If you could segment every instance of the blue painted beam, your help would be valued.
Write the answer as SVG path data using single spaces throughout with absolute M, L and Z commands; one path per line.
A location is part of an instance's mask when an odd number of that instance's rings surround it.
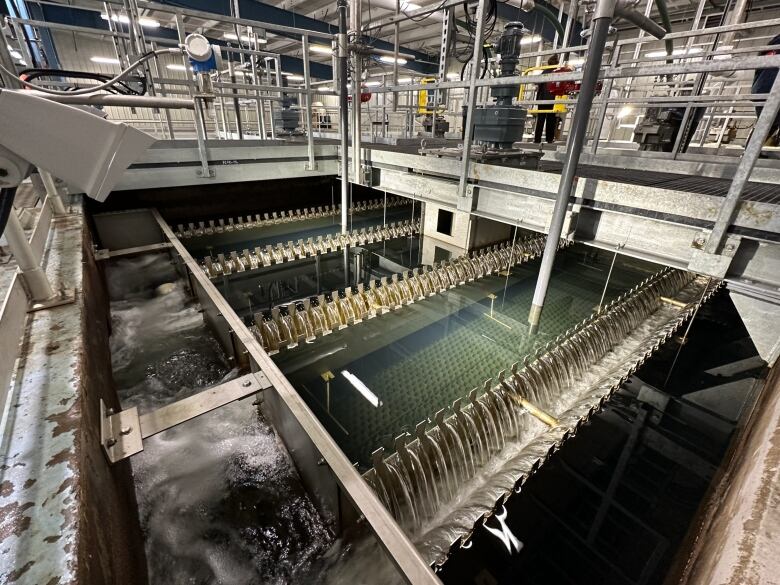
M 315 19 L 273 6 L 252 0 L 239 0 L 240 18 L 284 26 L 301 28 L 319 32 L 329 35 L 334 35 L 338 33 L 337 26 Z M 196 10 L 210 12 L 227 16 L 231 16 L 229 0 L 157 0 L 164 4 Z M 438 69 L 437 63 L 439 55 L 431 55 L 420 51 L 412 50 L 402 46 L 400 49 L 402 53 L 414 56 L 415 61 L 409 60 L 405 67 L 420 73 L 427 74 L 436 73 Z M 375 48 L 390 51 L 394 50 L 394 44 L 374 37 L 362 37 L 365 43 Z
M 38 19 L 53 23 L 89 28 L 104 32 L 110 32 L 107 22 L 101 18 L 98 12 L 61 5 L 41 4 L 42 14 Z M 281 62 L 283 70 L 298 74 L 303 74 L 303 62 L 300 58 L 282 55 Z M 312 61 L 310 67 L 312 76 L 321 79 L 333 79 L 332 66 Z M 161 27 L 154 30 L 152 36 L 157 38 L 168 39 L 174 44 L 178 44 L 178 35 L 176 30 Z M 209 39 L 215 44 L 226 46 L 230 43 L 223 39 Z M 126 26 L 117 22 L 117 27 L 122 31 L 127 32 Z

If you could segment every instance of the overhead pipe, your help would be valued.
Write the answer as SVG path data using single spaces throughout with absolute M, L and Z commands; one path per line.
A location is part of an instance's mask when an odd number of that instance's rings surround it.
M 564 28 L 559 20 L 557 15 L 547 7 L 537 3 L 532 0 L 524 0 L 518 7 L 525 12 L 535 11 L 542 15 L 545 19 L 549 21 L 556 30 L 560 38 L 563 39 L 564 35 Z M 512 5 L 512 1 L 508 4 Z
M 667 0 L 656 0 L 656 2 L 663 26 L 668 34 L 672 33 L 672 25 L 667 4 Z M 671 57 L 674 51 L 674 41 L 671 39 L 665 39 L 665 47 L 667 55 Z
M 529 332 L 535 335 L 538 331 L 545 299 L 573 185 L 576 172 L 583 146 L 591 109 L 611 23 L 616 13 L 617 0 L 601 0 L 597 3 L 592 23 L 592 33 L 582 77 L 580 95 L 574 115 L 567 143 L 566 157 L 562 171 L 550 226 L 529 316 Z
M 663 39 L 668 31 L 663 28 L 651 19 L 635 9 L 638 2 L 637 0 L 616 0 L 614 10 L 614 16 L 621 17 L 638 27 L 657 39 Z

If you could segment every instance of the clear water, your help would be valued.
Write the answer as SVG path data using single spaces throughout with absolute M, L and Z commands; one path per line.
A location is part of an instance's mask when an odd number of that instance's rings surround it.
M 145 450 L 132 459 L 141 524 L 145 539 L 151 585 L 188 585 L 313 583 L 311 576 L 324 561 L 334 540 L 303 489 L 288 456 L 270 426 L 261 419 L 249 400 L 231 404 L 145 440 Z M 174 401 L 234 376 L 221 350 L 204 325 L 197 306 L 190 304 L 167 255 L 155 255 L 115 262 L 108 270 L 113 332 L 111 340 L 113 369 L 123 408 L 136 405 L 143 413 Z M 174 283 L 170 293 L 157 295 L 154 289 L 164 283 Z
M 232 251 L 252 250 L 256 247 L 263 247 L 281 242 L 315 239 L 319 236 L 334 235 L 340 233 L 340 216 L 322 217 L 273 225 L 260 228 L 247 228 L 243 230 L 194 238 L 186 238 L 182 240 L 192 255 L 198 260 L 210 254 L 214 256 L 220 253 L 227 254 Z M 357 212 L 349 216 L 348 229 L 354 231 L 396 222 L 409 221 L 419 216 L 419 205 L 414 208 L 410 205 L 406 206 L 388 208 L 385 214 L 383 209 Z
M 380 446 L 392 453 L 394 438 L 404 432 L 413 433 L 415 426 L 484 382 L 593 312 L 600 299 L 611 256 L 596 264 L 582 264 L 583 254 L 578 250 L 569 250 L 559 255 L 543 315 L 541 334 L 533 338 L 528 336 L 526 322 L 539 264 L 532 263 L 514 269 L 509 277 L 495 276 L 477 281 L 321 338 L 310 344 L 277 354 L 274 359 L 348 456 L 363 469 L 370 467 L 371 452 Z M 608 300 L 637 283 L 656 268 L 652 265 L 620 260 L 614 270 L 606 298 Z M 343 370 L 355 374 L 377 399 L 370 400 L 342 374 Z M 327 384 L 322 375 L 330 370 L 336 377 Z M 494 295 L 492 315 L 490 295 Z
M 360 248 L 350 248 L 346 267 L 343 250 L 266 268 L 248 273 L 239 273 L 213 281 L 220 292 L 238 314 L 249 324 L 254 314 L 291 301 L 327 293 L 361 282 L 367 284 L 370 279 L 377 279 L 407 268 L 418 266 L 420 251 L 419 238 L 415 236 L 370 244 Z M 355 258 L 357 254 L 361 256 L 359 274 L 356 270 Z

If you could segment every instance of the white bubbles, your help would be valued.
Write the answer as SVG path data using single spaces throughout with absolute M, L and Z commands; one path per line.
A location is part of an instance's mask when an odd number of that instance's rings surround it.
M 321 554 L 329 548 L 332 538 L 301 485 L 299 477 L 273 431 L 249 399 L 228 405 L 145 440 L 144 451 L 132 459 L 141 526 L 145 537 L 150 585 L 308 583 Z M 135 405 L 143 413 L 171 403 L 238 375 L 230 370 L 224 354 L 204 324 L 198 306 L 192 303 L 165 254 L 117 262 L 108 270 L 112 319 L 112 363 L 123 409 Z M 158 291 L 162 284 L 166 290 L 161 296 Z

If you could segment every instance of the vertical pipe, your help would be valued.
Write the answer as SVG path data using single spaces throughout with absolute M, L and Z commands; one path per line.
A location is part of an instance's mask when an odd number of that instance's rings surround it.
M 460 210 L 471 212 L 470 202 L 465 201 L 472 143 L 472 132 L 474 111 L 476 104 L 477 91 L 476 84 L 482 59 L 484 27 L 485 0 L 479 0 L 476 17 L 477 26 L 474 37 L 474 47 L 471 62 L 471 69 L 469 82 L 468 105 L 464 134 L 461 170 L 458 192 L 458 206 Z
M 592 34 L 588 49 L 587 59 L 583 71 L 582 84 L 567 143 L 566 157 L 562 171 L 554 209 L 529 316 L 530 333 L 534 334 L 538 332 L 541 315 L 562 230 L 575 175 L 582 149 L 605 47 L 615 8 L 615 0 L 602 0 L 597 4 L 592 23 Z
M 195 108 L 193 112 L 195 130 L 201 167 L 199 172 L 202 177 L 209 178 L 212 174 L 208 162 L 208 152 L 206 142 L 207 137 L 205 120 L 203 114 L 202 103 L 196 95 L 195 86 L 194 82 L 192 78 L 192 74 L 188 73 L 190 64 L 185 53 L 182 51 L 182 63 L 185 68 L 185 74 L 190 95 L 193 100 Z M 181 12 L 176 12 L 175 17 L 178 37 L 181 44 L 183 44 L 186 38 L 186 31 L 183 18 Z
M 775 79 L 767 99 L 732 180 L 729 190 L 720 208 L 719 213 L 712 231 L 703 250 L 710 254 L 716 254 L 726 236 L 727 229 L 731 225 L 742 193 L 759 156 L 764 143 L 772 128 L 780 110 L 780 74 Z
M 264 108 L 264 102 L 261 98 L 260 100 L 261 94 L 260 90 L 255 90 L 255 96 L 256 94 L 255 106 L 258 129 L 258 137 L 263 140 L 266 138 Z M 251 67 L 253 84 L 260 85 L 260 81 L 258 79 L 257 60 L 257 56 L 253 55 L 249 58 Z M 258 51 L 258 37 L 256 32 L 253 32 L 252 37 L 254 51 Z
M 243 135 L 242 122 L 240 110 L 240 106 L 237 89 L 232 87 L 234 112 L 238 138 L 239 140 L 243 140 Z M 230 81 L 232 84 L 236 84 L 236 77 L 231 52 L 228 52 L 228 72 Z
M 348 184 L 349 166 L 348 138 L 349 130 L 347 88 L 347 61 L 348 57 L 347 42 L 347 0 L 338 0 L 337 5 L 339 16 L 339 32 L 337 36 L 338 52 L 339 100 L 339 119 L 341 147 L 341 233 L 347 233 Z
M 393 75 L 393 85 L 398 86 L 398 68 L 400 23 L 397 19 L 394 24 L 394 52 Z M 397 104 L 400 93 L 396 92 L 393 96 L 393 113 L 397 112 Z M 400 13 L 400 0 L 396 0 L 396 9 L 395 16 L 398 17 Z
M 601 92 L 603 98 L 599 107 L 594 126 L 594 133 L 591 148 L 591 153 L 596 154 L 597 152 L 609 103 L 608 100 L 615 80 L 610 78 L 604 82 L 604 86 Z M 617 67 L 619 63 L 620 49 L 616 35 L 612 47 L 612 54 L 610 64 L 613 67 Z M 611 132 L 608 132 L 607 140 L 608 142 Z M 649 1 L 647 5 L 652 5 Z
M 353 183 L 362 184 L 361 143 L 362 138 L 361 101 L 362 56 L 355 50 L 353 64 L 352 89 L 352 115 L 353 119 L 352 134 L 353 178 Z M 351 28 L 357 42 L 361 40 L 362 18 L 362 9 L 361 0 L 351 0 L 350 14 Z
M 312 171 L 317 170 L 317 165 L 315 159 L 313 131 L 312 116 L 312 96 L 310 72 L 309 47 L 309 42 L 308 35 L 302 35 L 303 64 L 306 95 L 306 122 L 305 126 L 307 134 L 308 160 L 307 170 Z

